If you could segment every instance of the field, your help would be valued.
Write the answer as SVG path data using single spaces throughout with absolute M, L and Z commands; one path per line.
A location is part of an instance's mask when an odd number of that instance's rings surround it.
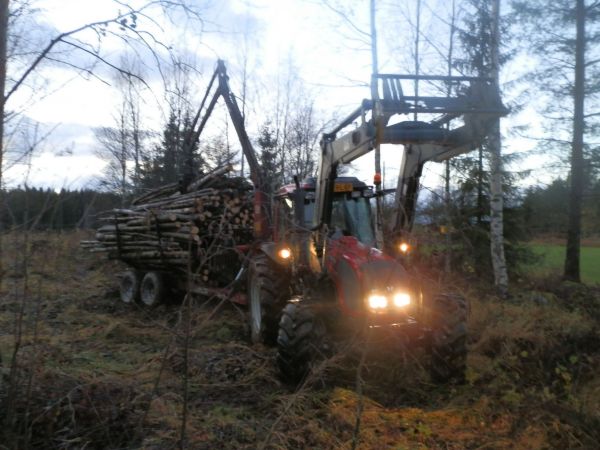
M 429 449 L 596 448 L 600 439 L 600 288 L 561 282 L 555 277 L 533 279 L 514 289 L 511 300 L 499 300 L 483 287 L 461 281 L 451 287 L 470 299 L 468 381 L 463 385 L 437 386 L 428 379 L 423 351 L 401 343 L 380 342 L 363 345 L 361 334 L 339 355 L 325 362 L 296 392 L 278 380 L 272 348 L 248 344 L 245 311 L 229 303 L 197 299 L 189 311 L 178 301 L 149 310 L 119 303 L 115 275 L 121 267 L 79 250 L 78 243 L 85 233 L 49 235 L 11 235 L 4 238 L 5 273 L 0 306 L 0 350 L 3 360 L 0 394 L 0 448 L 80 449 L 121 448 L 166 449 L 182 447 L 192 449 Z
M 565 250 L 565 246 L 560 244 L 536 242 L 530 245 L 535 254 L 541 257 L 540 261 L 531 269 L 534 273 L 543 274 L 562 274 L 564 266 Z M 600 246 L 584 246 L 581 247 L 581 277 L 583 282 L 590 283 L 600 284 Z

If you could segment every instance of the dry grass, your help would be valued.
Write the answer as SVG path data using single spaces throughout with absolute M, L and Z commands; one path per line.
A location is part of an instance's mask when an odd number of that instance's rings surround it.
M 594 448 L 600 439 L 600 290 L 549 280 L 536 280 L 511 301 L 501 301 L 471 286 L 462 289 L 471 302 L 468 383 L 462 386 L 437 386 L 430 383 L 424 366 L 424 351 L 402 346 L 386 352 L 368 352 L 362 372 L 364 380 L 362 399 L 356 392 L 356 367 L 360 352 L 353 345 L 342 355 L 330 360 L 296 393 L 280 383 L 275 369 L 273 349 L 248 345 L 242 313 L 230 305 L 224 305 L 207 321 L 216 303 L 194 304 L 188 366 L 189 382 L 189 411 L 186 446 L 191 449 L 256 449 L 353 448 L 369 449 L 392 448 L 472 449 L 545 448 Z M 0 348 L 4 362 L 0 401 L 0 448 L 135 448 L 158 449 L 177 448 L 183 398 L 181 378 L 183 367 L 179 306 L 173 305 L 146 310 L 120 304 L 113 275 L 120 267 L 78 251 L 79 234 L 54 235 L 34 235 L 26 244 L 20 236 L 5 237 L 5 260 L 9 270 L 2 289 L 0 308 Z M 14 401 L 14 414 L 6 418 L 14 323 L 23 304 L 23 340 L 17 356 L 18 370 L 12 382 L 18 393 Z M 358 440 L 355 431 L 357 410 L 362 409 Z

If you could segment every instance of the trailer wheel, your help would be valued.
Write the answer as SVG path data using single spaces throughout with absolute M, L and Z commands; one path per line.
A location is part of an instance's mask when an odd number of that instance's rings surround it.
M 127 304 L 134 303 L 139 300 L 140 294 L 140 284 L 141 278 L 139 272 L 132 270 L 127 270 L 123 275 L 120 281 L 120 300 Z
M 267 256 L 261 254 L 253 258 L 250 262 L 248 280 L 249 306 L 249 318 L 251 337 L 253 343 L 275 344 L 277 339 L 278 327 L 281 311 L 288 297 L 287 284 L 280 271 L 276 270 Z
M 280 322 L 277 342 L 278 348 L 277 363 L 284 381 L 297 384 L 309 373 L 312 365 L 324 355 L 325 350 L 324 339 L 326 331 L 324 323 L 319 319 L 310 306 L 295 302 L 290 302 L 284 307 Z
M 148 306 L 155 306 L 163 302 L 166 289 L 164 278 L 159 272 L 152 271 L 147 273 L 146 273 L 141 282 L 140 293 L 142 303 Z
M 439 383 L 446 383 L 452 381 L 460 383 L 464 382 L 466 366 L 467 350 L 466 344 L 467 338 L 467 307 L 465 299 L 460 295 L 443 294 L 435 297 L 433 304 L 433 315 L 431 343 L 431 362 L 430 371 L 432 379 Z

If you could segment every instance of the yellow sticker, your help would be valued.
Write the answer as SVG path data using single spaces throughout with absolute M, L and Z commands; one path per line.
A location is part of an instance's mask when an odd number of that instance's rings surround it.
M 353 190 L 353 185 L 350 183 L 336 183 L 334 187 L 334 192 L 352 192 Z

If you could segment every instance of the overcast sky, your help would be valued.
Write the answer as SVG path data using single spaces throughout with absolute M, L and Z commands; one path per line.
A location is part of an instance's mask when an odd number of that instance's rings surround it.
M 291 70 L 303 81 L 302 86 L 315 97 L 316 105 L 323 116 L 342 117 L 358 106 L 361 99 L 369 96 L 367 85 L 371 71 L 369 50 L 362 30 L 368 30 L 368 0 L 348 3 L 355 9 L 347 11 L 352 25 L 317 0 L 197 0 L 202 23 L 175 12 L 168 18 L 161 16 L 158 9 L 148 10 L 149 18 L 139 17 L 138 29 L 150 31 L 160 44 L 155 47 L 156 57 L 146 47 L 133 43 L 127 51 L 120 39 L 107 37 L 102 40 L 102 55 L 117 64 L 123 52 L 137 52 L 144 67 L 144 77 L 150 89 L 144 93 L 144 122 L 148 128 L 159 131 L 165 120 L 164 80 L 168 57 L 166 47 L 170 47 L 193 63 L 198 72 L 195 99 L 199 103 L 206 82 L 212 71 L 217 58 L 226 59 L 236 94 L 241 92 L 242 56 L 247 54 L 249 74 L 248 91 L 249 100 L 248 123 L 249 133 L 254 135 L 271 108 L 269 93 L 277 79 Z M 119 98 L 111 68 L 96 63 L 92 76 L 76 70 L 71 66 L 86 67 L 92 60 L 80 51 L 55 55 L 70 64 L 45 63 L 32 80 L 10 99 L 8 108 L 21 111 L 31 124 L 29 136 L 15 136 L 10 144 L 19 149 L 44 136 L 43 141 L 30 161 L 10 160 L 7 181 L 12 186 L 26 182 L 32 185 L 69 188 L 94 187 L 105 163 L 94 154 L 98 147 L 93 131 L 94 127 L 112 126 Z M 113 0 L 37 0 L 35 19 L 27 24 L 27 32 L 37 50 L 59 33 L 74 29 L 87 23 L 111 18 L 125 9 Z M 380 72 L 410 72 L 414 37 L 410 25 L 415 19 L 415 1 L 403 2 L 381 2 L 378 13 L 380 56 Z M 446 68 L 437 66 L 440 48 L 447 46 L 447 27 L 444 22 L 449 2 L 423 0 L 422 19 L 423 29 L 432 39 L 421 44 L 422 71 L 442 75 Z M 506 141 L 506 151 L 524 151 L 533 146 L 532 142 L 514 138 Z M 390 180 L 399 163 L 399 151 L 384 152 Z M 372 162 L 359 163 L 359 175 L 368 179 L 372 177 Z M 88 32 L 77 36 L 81 42 L 96 44 L 96 34 Z M 436 167 L 427 170 L 429 185 L 439 184 Z M 512 122 L 526 120 L 534 124 L 529 110 Z M 514 64 L 503 77 L 508 80 L 514 76 Z M 13 65 L 11 74 L 14 78 L 22 68 Z M 131 1 L 134 8 L 147 2 Z M 163 73 L 155 69 L 159 61 Z M 301 96 L 307 92 L 293 92 Z

